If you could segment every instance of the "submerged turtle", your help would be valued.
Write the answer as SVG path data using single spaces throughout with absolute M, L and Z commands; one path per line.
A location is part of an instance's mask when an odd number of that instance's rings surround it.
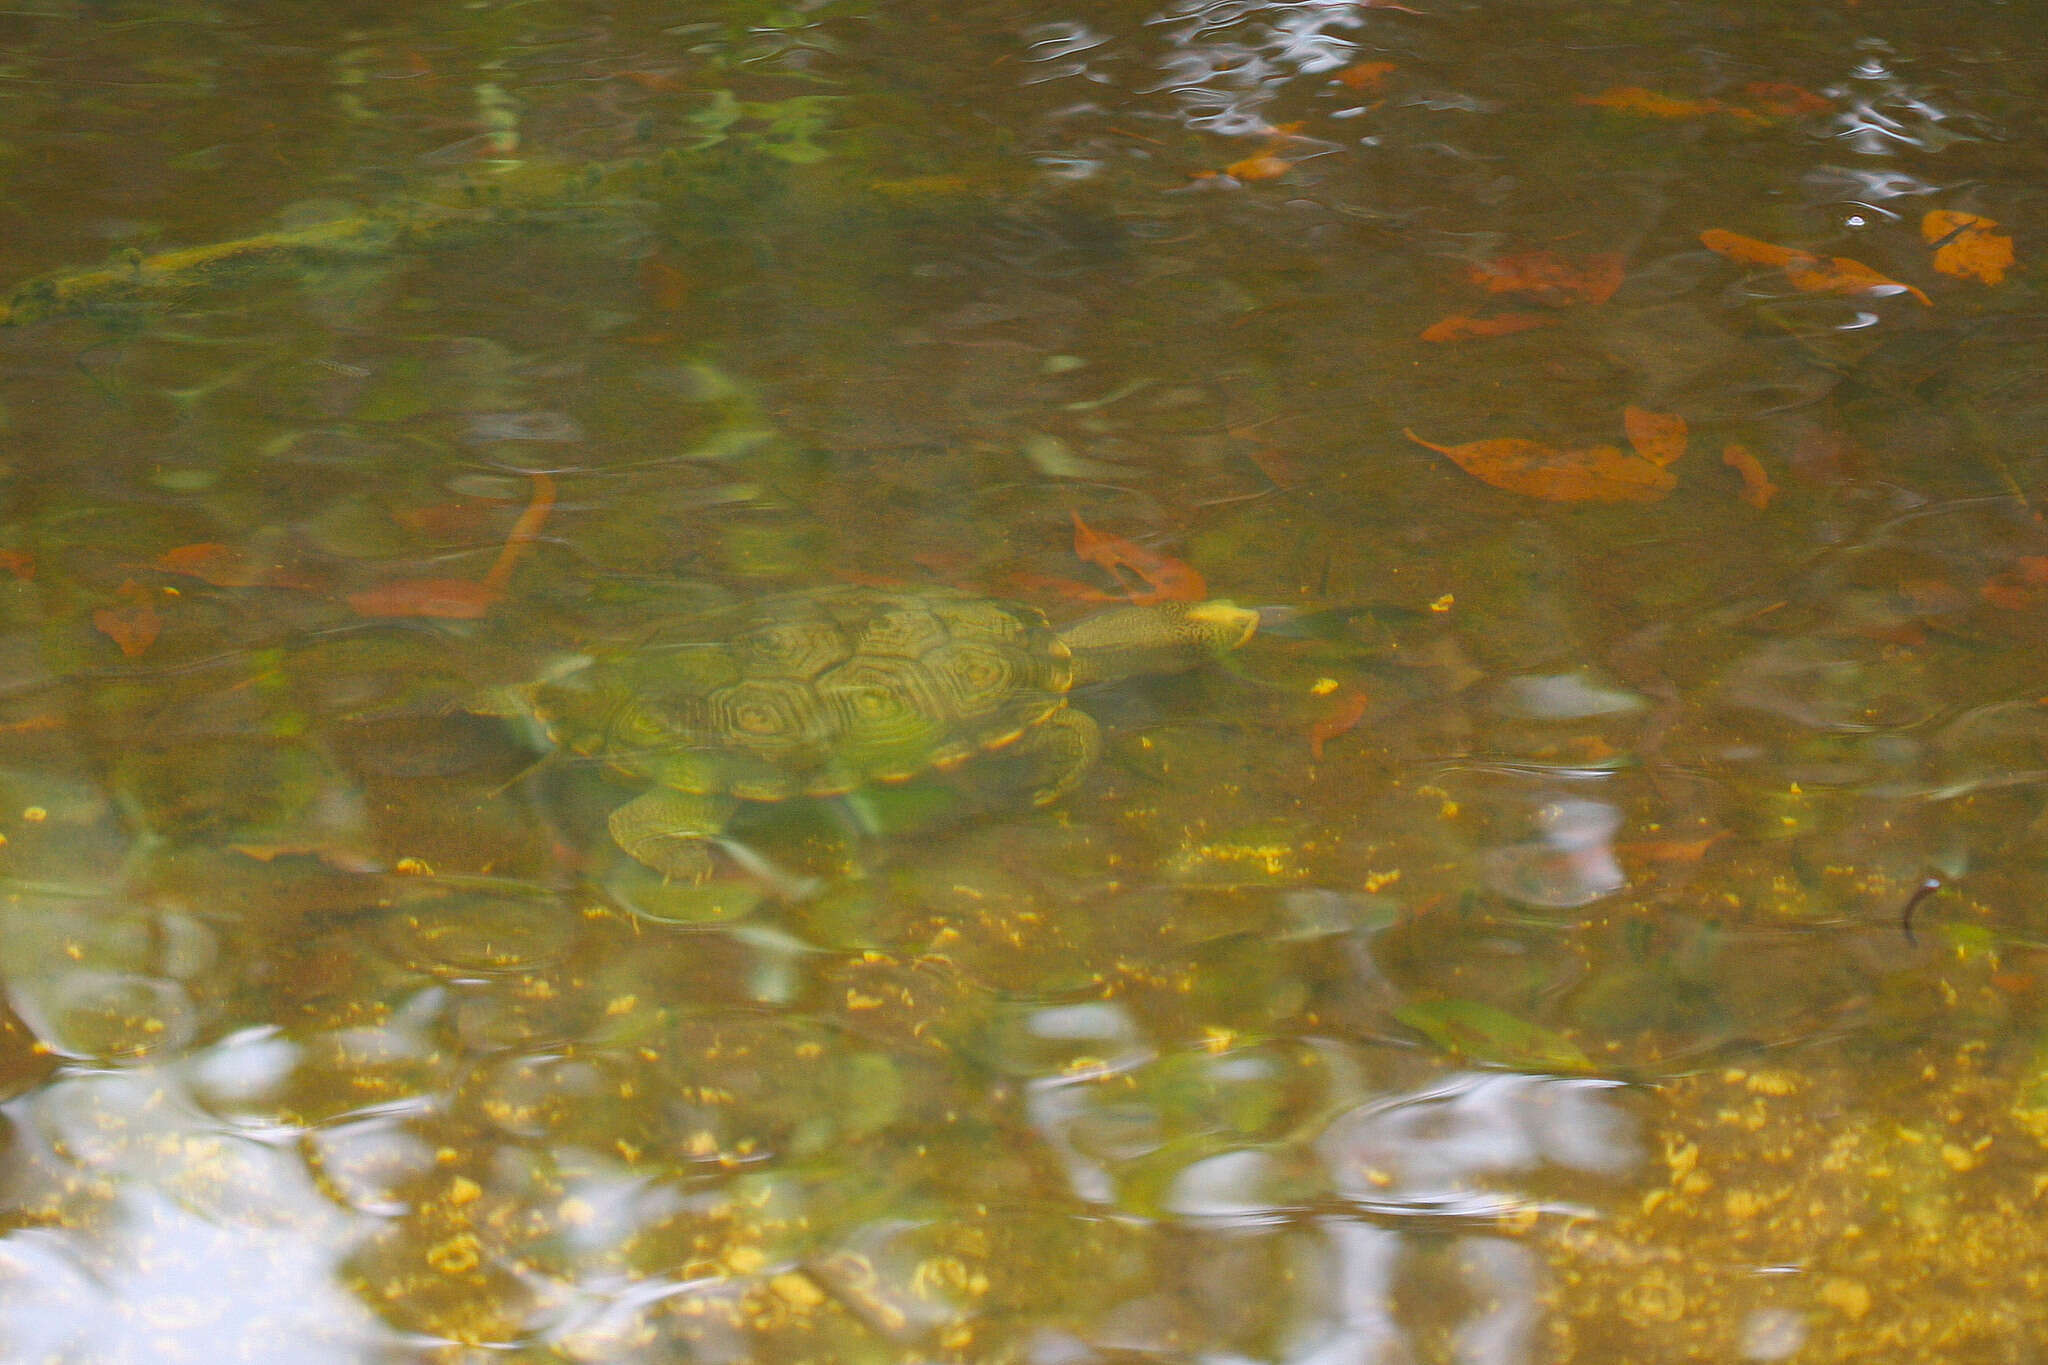
M 842 795 L 871 784 L 902 781 L 1000 750 L 1024 756 L 1045 776 L 1033 799 L 1043 805 L 1071 789 L 1100 752 L 1096 723 L 1066 703 L 1075 684 L 1184 668 L 1245 643 L 1256 629 L 1258 613 L 1223 601 L 1112 607 L 1057 630 L 1031 605 L 942 589 L 837 587 L 776 596 L 665 625 L 628 652 L 595 660 L 529 692 L 530 706 L 557 743 L 647 789 L 611 813 L 608 827 L 621 850 L 667 877 L 701 882 L 712 869 L 707 848 L 741 803 Z

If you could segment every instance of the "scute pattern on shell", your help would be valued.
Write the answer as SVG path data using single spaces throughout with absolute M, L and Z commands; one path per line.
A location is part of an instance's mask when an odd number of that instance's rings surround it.
M 876 589 L 847 587 L 778 596 L 665 625 L 636 650 L 594 663 L 571 681 L 544 689 L 535 706 L 573 751 L 602 759 L 624 774 L 683 790 L 759 801 L 841 794 L 870 782 L 903 780 L 1012 743 L 1059 711 L 1075 676 L 1069 650 L 1035 608 L 941 589 Z

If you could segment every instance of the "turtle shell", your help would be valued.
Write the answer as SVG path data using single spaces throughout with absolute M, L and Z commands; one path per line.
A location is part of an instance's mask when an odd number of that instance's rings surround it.
M 947 590 L 845 587 L 773 597 L 665 624 L 633 649 L 535 690 L 534 707 L 560 743 L 577 753 L 601 759 L 626 776 L 687 791 L 759 801 L 842 794 L 869 783 L 899 781 L 1010 745 L 1060 710 L 1075 676 L 1070 652 L 1036 608 Z

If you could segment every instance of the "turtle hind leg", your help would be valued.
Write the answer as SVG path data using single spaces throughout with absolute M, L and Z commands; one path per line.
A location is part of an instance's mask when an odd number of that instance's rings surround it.
M 690 793 L 667 787 L 655 787 L 617 808 L 609 817 L 609 828 L 615 842 L 628 855 L 671 880 L 701 883 L 710 876 L 712 864 L 706 844 L 719 834 L 738 803 L 729 796 Z
M 1019 756 L 1027 760 L 1042 778 L 1032 795 L 1034 805 L 1046 805 L 1065 795 L 1074 788 L 1102 751 L 1100 730 L 1093 718 L 1068 706 L 1060 710 L 1027 733 L 1019 745 Z

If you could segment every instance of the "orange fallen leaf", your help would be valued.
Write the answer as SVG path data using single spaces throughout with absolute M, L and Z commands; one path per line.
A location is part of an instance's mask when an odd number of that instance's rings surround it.
M 1659 117 L 1682 118 L 1717 112 L 1720 106 L 1717 101 L 1687 100 L 1664 95 L 1639 86 L 1612 87 L 1593 95 L 1579 94 L 1574 101 L 1582 105 L 1607 108 Z
M 1616 850 L 1623 858 L 1649 862 L 1691 863 L 1700 861 L 1715 844 L 1728 836 L 1729 832 L 1724 830 L 1692 839 L 1641 840 L 1625 842 L 1617 845 Z
M 1364 689 L 1353 687 L 1341 693 L 1326 713 L 1312 725 L 1308 734 L 1312 756 L 1317 759 L 1322 758 L 1325 743 L 1349 732 L 1360 723 L 1369 705 L 1369 695 Z
M 116 644 L 127 657 L 135 657 L 145 652 L 160 635 L 163 624 L 148 590 L 129 579 L 115 591 L 123 600 L 121 604 L 96 609 L 92 614 L 93 626 Z
M 1782 267 L 1800 259 L 1814 259 L 1808 254 L 1720 229 L 1709 229 L 1699 233 L 1699 240 L 1712 251 L 1737 261 Z
M 1780 489 L 1770 478 L 1755 454 L 1739 443 L 1729 443 L 1724 446 L 1723 463 L 1737 471 L 1743 480 L 1742 499 L 1760 510 L 1767 508 Z
M 1742 92 L 1745 98 L 1772 114 L 1787 116 L 1824 111 L 1833 108 L 1831 101 L 1798 85 L 1784 82 L 1750 82 L 1744 86 Z
M 1556 318 L 1550 315 L 1521 312 L 1512 312 L 1479 317 L 1461 314 L 1448 316 L 1419 333 L 1419 340 L 1435 343 L 1448 343 L 1472 339 L 1503 336 L 1555 324 Z
M 1449 446 L 1437 445 L 1404 428 L 1407 438 L 1448 458 L 1474 476 L 1496 488 L 1553 501 L 1638 502 L 1659 500 L 1676 486 L 1676 479 L 1665 467 L 1608 445 L 1564 450 L 1523 438 L 1502 438 Z
M 353 610 L 365 617 L 414 617 L 444 619 L 478 619 L 503 597 L 503 593 L 485 583 L 464 579 L 412 579 L 393 581 L 347 595 L 345 599 Z
M 1994 220 L 1954 210 L 1933 210 L 1924 215 L 1921 226 L 1923 240 L 1936 247 L 1932 262 L 1934 269 L 1950 276 L 1978 279 L 1987 284 L 2000 284 L 2015 260 L 2012 237 L 1992 231 L 1998 226 Z
M 347 595 L 346 602 L 360 615 L 378 617 L 417 617 L 441 619 L 478 619 L 503 598 L 512 573 L 548 517 L 555 501 L 556 489 L 553 479 L 543 472 L 529 475 L 533 485 L 532 499 L 511 532 L 494 565 L 481 581 L 458 579 L 418 579 L 393 581 Z
M 2048 586 L 2048 557 L 2023 555 L 2015 558 L 2013 568 L 1997 574 L 1980 587 L 1980 595 L 1991 604 L 2005 610 L 2018 611 L 2029 609 L 2043 597 L 2042 589 Z
M 1907 292 L 1924 304 L 1932 304 L 1927 295 L 1917 288 L 1888 277 L 1859 262 L 1841 257 L 1825 258 L 1714 228 L 1701 232 L 1700 241 L 1712 251 L 1742 262 L 1776 266 L 1784 270 L 1789 281 L 1801 291 L 1827 293 L 1860 293 L 1883 289 Z
M 1395 63 L 1383 61 L 1369 61 L 1353 64 L 1335 73 L 1335 79 L 1352 90 L 1364 92 L 1377 92 L 1383 89 L 1386 77 L 1398 68 Z
M 529 475 L 533 488 L 529 504 L 510 532 L 506 543 L 484 581 L 490 587 L 502 590 L 508 585 L 512 573 L 545 523 L 556 501 L 557 489 L 553 480 L 547 473 L 535 472 Z
M 1128 601 L 1144 604 L 1166 601 L 1203 601 L 1208 595 L 1204 576 L 1185 562 L 1146 548 L 1124 538 L 1090 529 L 1076 513 L 1072 513 L 1075 529 L 1074 547 L 1076 555 L 1085 561 L 1100 566 L 1123 586 L 1121 570 L 1129 570 L 1147 585 L 1146 590 L 1127 590 Z
M 651 257 L 642 261 L 639 270 L 639 286 L 648 297 L 651 304 L 657 311 L 672 312 L 688 306 L 694 291 L 690 278 L 679 268 Z
M 1535 249 L 1468 266 L 1467 279 L 1491 293 L 1518 293 L 1557 308 L 1577 303 L 1603 304 L 1618 288 L 1624 276 L 1624 262 L 1620 253 L 1600 253 L 1572 259 L 1546 249 Z
M 1593 95 L 1578 95 L 1576 103 L 1654 117 L 1675 119 L 1717 114 L 1724 114 L 1748 121 L 1758 121 L 1760 116 L 1749 110 L 1724 104 L 1716 99 L 1685 99 L 1670 96 L 1638 86 L 1613 87 Z
M 196 578 L 218 587 L 244 587 L 258 585 L 266 581 L 266 575 L 240 550 L 222 543 L 205 542 L 176 547 L 159 555 L 154 567 L 163 572 Z
M 1812 257 L 1812 265 L 1796 262 L 1786 267 L 1787 278 L 1797 288 L 1805 292 L 1828 293 L 1865 293 L 1888 288 L 1902 290 L 1926 305 L 1931 305 L 1931 300 L 1922 290 L 1893 279 L 1859 262 L 1847 258 L 1833 257 L 1824 262 Z
M 1224 173 L 1240 181 L 1257 181 L 1277 178 L 1291 169 L 1294 163 L 1268 152 L 1263 152 L 1227 165 L 1224 169 Z
M 1683 417 L 1677 414 L 1651 412 L 1634 406 L 1624 408 L 1624 429 L 1637 455 L 1659 467 L 1668 466 L 1684 454 L 1688 443 L 1688 427 Z
M 2033 607 L 2038 595 L 2036 591 L 2001 576 L 1984 583 L 1979 590 L 1984 600 L 1994 606 L 2007 611 L 2024 611 Z
M 30 580 L 35 576 L 36 564 L 33 554 L 28 552 L 9 549 L 0 549 L 0 567 L 19 579 Z

